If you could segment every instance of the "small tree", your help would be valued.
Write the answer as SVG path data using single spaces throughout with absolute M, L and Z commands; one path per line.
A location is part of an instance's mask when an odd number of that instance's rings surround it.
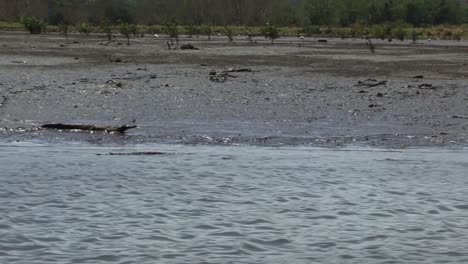
M 108 40 L 109 41 L 113 40 L 112 39 L 112 26 L 108 23 L 104 24 L 101 27 L 102 32 L 104 32 L 105 33 Z
M 41 20 L 34 17 L 25 17 L 21 19 L 21 22 L 25 28 L 26 29 L 31 33 L 29 34 L 40 34 L 44 29 L 45 31 L 46 23 Z
M 212 27 L 209 25 L 202 25 L 201 28 L 202 33 L 206 34 L 208 38 L 208 40 L 211 40 L 212 32 Z
M 67 23 L 63 23 L 58 25 L 59 32 L 63 34 L 68 41 L 69 25 Z
M 120 33 L 126 37 L 127 39 L 127 45 L 130 45 L 130 41 L 131 29 L 130 25 L 127 23 L 122 23 L 120 26 Z
M 196 26 L 192 25 L 189 25 L 185 27 L 186 34 L 187 34 L 190 39 L 191 37 L 192 39 L 193 35 L 198 34 L 199 31 Z
M 412 29 L 410 33 L 410 34 L 413 44 L 417 44 L 416 43 L 419 38 L 421 34 L 422 33 L 414 29 Z
M 401 41 L 404 41 L 407 34 L 405 29 L 401 26 L 396 27 L 392 32 L 392 35 L 397 39 Z
M 274 44 L 274 41 L 280 37 L 279 32 L 279 30 L 274 26 L 268 23 L 262 30 L 262 33 L 265 38 L 270 39 L 272 44 Z
M 173 43 L 173 39 L 177 40 L 176 41 L 177 47 L 179 44 L 179 28 L 177 24 L 173 23 L 169 24 L 167 24 L 165 28 L 165 32 L 169 37 L 170 38 L 172 43 Z
M 80 34 L 84 34 L 89 35 L 91 32 L 91 26 L 89 24 L 85 23 L 80 23 L 77 25 L 78 31 Z
M 134 24 L 130 24 L 129 26 L 129 30 L 131 34 L 135 37 L 138 37 L 139 35 L 139 31 L 140 33 L 138 26 Z
M 225 26 L 224 30 L 226 35 L 228 38 L 229 42 L 233 42 L 234 41 L 233 36 L 233 31 L 232 27 L 226 26 Z

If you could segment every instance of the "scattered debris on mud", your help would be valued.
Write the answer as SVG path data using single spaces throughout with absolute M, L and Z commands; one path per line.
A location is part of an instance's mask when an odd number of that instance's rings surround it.
M 210 81 L 215 82 L 221 82 L 219 83 L 226 82 L 228 78 L 228 77 L 235 78 L 237 78 L 238 77 L 229 73 L 251 72 L 253 72 L 254 71 L 250 68 L 230 68 L 230 69 L 222 71 L 217 71 L 213 70 L 209 73 L 210 79 Z
M 366 87 L 370 88 L 380 86 L 386 85 L 387 83 L 387 81 L 386 80 L 380 81 L 373 79 L 369 79 L 362 81 L 358 81 L 358 83 L 354 86 L 359 87 Z

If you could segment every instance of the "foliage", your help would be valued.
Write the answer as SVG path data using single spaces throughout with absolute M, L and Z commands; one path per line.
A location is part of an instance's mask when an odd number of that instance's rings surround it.
M 106 24 L 101 25 L 101 31 L 106 34 L 107 39 L 110 41 L 112 40 L 112 26 L 108 23 L 104 23 Z
M 126 37 L 127 41 L 127 45 L 130 45 L 130 36 L 132 32 L 131 31 L 131 26 L 127 23 L 122 23 L 119 28 L 119 32 Z
M 308 36 L 317 35 L 321 34 L 321 31 L 320 26 L 316 25 L 310 25 L 303 28 L 302 33 L 303 33 Z
M 210 39 L 211 41 L 211 38 L 213 31 L 212 27 L 209 25 L 205 24 L 200 27 L 202 33 L 206 35 L 207 35 L 209 41 Z
M 168 38 L 175 39 L 178 46 L 179 42 L 179 28 L 177 24 L 173 23 L 169 24 L 168 23 L 165 27 L 165 33 L 170 37 Z
M 68 39 L 69 27 L 69 25 L 65 23 L 63 23 L 58 25 L 59 32 L 63 34 L 66 38 L 67 39 Z
M 86 23 L 82 22 L 84 23 L 80 23 L 77 25 L 77 29 L 80 34 L 86 34 L 86 35 L 90 34 L 92 30 L 90 25 L 87 23 Z
M 262 35 L 266 38 L 271 40 L 271 41 L 273 45 L 274 41 L 280 37 L 278 28 L 273 25 L 269 24 L 268 24 L 263 28 L 262 29 Z
M 192 38 L 194 34 L 195 35 L 200 33 L 200 28 L 195 26 L 196 25 L 186 25 L 184 29 L 186 34 L 191 38 Z
M 398 26 L 394 28 L 392 32 L 392 36 L 397 39 L 401 41 L 404 41 L 407 35 L 407 31 L 402 26 Z
M 228 38 L 229 42 L 233 42 L 234 41 L 233 36 L 233 31 L 232 27 L 226 26 L 225 25 L 224 32 Z
M 41 20 L 34 17 L 25 17 L 21 19 L 21 23 L 23 24 L 24 28 L 28 30 L 31 34 L 40 34 L 44 29 L 45 31 L 46 24 L 45 22 Z

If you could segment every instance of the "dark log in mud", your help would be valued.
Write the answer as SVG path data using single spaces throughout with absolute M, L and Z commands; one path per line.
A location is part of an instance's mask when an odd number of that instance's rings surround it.
M 167 153 L 159 152 L 140 152 L 122 153 L 112 153 L 112 152 L 108 154 L 111 156 L 155 156 L 164 155 Z
M 136 126 L 130 126 L 126 125 L 122 126 L 105 126 L 83 125 L 78 125 L 58 124 L 46 124 L 41 126 L 41 127 L 46 129 L 67 130 L 72 130 L 93 131 L 113 132 L 124 133 L 128 130 L 131 129 L 138 127 Z

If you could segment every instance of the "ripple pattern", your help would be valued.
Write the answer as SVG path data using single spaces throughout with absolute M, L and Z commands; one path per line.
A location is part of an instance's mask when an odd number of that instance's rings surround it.
M 336 149 L 251 147 L 247 146 L 147 146 L 107 147 L 19 143 L 0 145 L 0 263 L 16 264 L 71 263 L 283 263 L 468 263 L 468 171 L 467 150 L 406 150 L 402 152 L 367 149 Z M 116 156 L 96 155 L 112 152 L 149 151 L 172 153 L 166 156 Z

